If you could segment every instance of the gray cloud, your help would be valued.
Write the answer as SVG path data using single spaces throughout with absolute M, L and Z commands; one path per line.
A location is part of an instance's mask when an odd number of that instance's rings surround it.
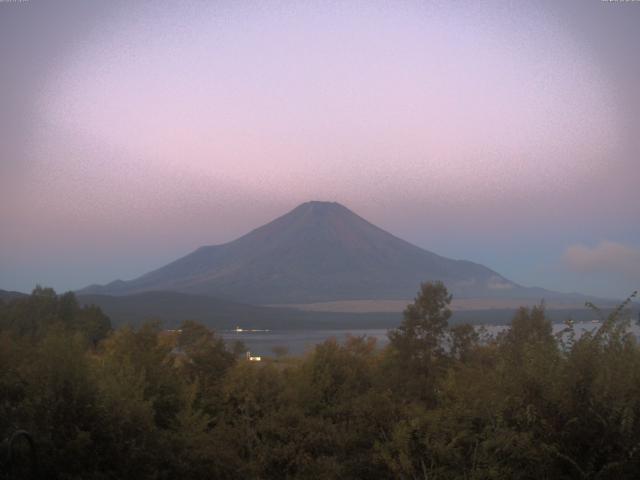
M 564 255 L 564 261 L 568 268 L 577 273 L 586 273 L 614 275 L 629 281 L 640 282 L 640 248 L 611 241 L 603 241 L 594 247 L 590 247 L 578 244 L 567 248 Z

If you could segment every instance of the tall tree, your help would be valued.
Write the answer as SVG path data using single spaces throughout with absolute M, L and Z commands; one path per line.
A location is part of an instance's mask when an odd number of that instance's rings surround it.
M 406 390 L 430 403 L 434 400 L 436 379 L 444 366 L 445 354 L 445 341 L 448 331 L 448 321 L 451 316 L 450 305 L 452 298 L 444 284 L 440 281 L 423 283 L 413 303 L 407 306 L 403 314 L 404 318 L 401 324 L 397 329 L 390 331 L 388 335 L 390 342 L 389 352 L 392 365 L 398 370 L 393 377 L 396 381 L 395 389 Z

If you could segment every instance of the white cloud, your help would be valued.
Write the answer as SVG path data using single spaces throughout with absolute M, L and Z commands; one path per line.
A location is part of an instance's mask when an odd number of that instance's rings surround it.
M 640 283 L 640 248 L 610 241 L 603 241 L 594 247 L 590 247 L 583 245 L 573 245 L 567 248 L 563 258 L 565 263 L 569 269 L 577 273 L 588 273 L 613 275 L 618 276 L 627 280 Z

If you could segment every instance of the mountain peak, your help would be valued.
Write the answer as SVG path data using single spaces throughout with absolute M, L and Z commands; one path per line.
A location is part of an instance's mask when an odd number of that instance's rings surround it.
M 299 207 L 305 207 L 328 208 L 336 207 L 347 208 L 337 202 L 328 201 L 320 200 L 310 200 L 299 205 Z
M 423 280 L 443 280 L 456 296 L 490 297 L 512 295 L 519 287 L 495 272 L 478 264 L 444 258 L 400 239 L 374 225 L 337 202 L 316 200 L 302 203 L 289 212 L 229 243 L 203 247 L 167 265 L 128 282 L 122 282 L 88 290 L 93 292 L 123 294 L 157 290 L 209 295 L 252 303 L 297 303 L 357 299 L 409 299 Z
M 338 202 L 322 201 L 315 200 L 302 203 L 287 213 L 272 222 L 254 230 L 259 231 L 270 232 L 279 236 L 286 230 L 293 228 L 317 228 L 328 231 L 326 227 L 335 228 L 341 225 L 340 229 L 346 227 L 350 229 L 361 223 L 369 223 L 347 208 Z
M 348 208 L 337 202 L 323 201 L 313 200 L 301 204 L 292 210 L 292 214 L 294 212 L 301 213 L 299 212 L 324 213 L 329 213 L 333 212 L 348 213 L 354 214 Z

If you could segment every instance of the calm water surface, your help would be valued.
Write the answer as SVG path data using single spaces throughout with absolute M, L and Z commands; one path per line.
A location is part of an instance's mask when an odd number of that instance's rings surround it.
M 388 342 L 387 329 L 356 329 L 354 330 L 291 330 L 249 331 L 240 332 L 232 331 L 220 331 L 220 335 L 228 342 L 239 340 L 243 342 L 252 354 L 264 356 L 274 356 L 273 347 L 287 347 L 289 355 L 301 355 L 313 349 L 315 345 L 321 343 L 330 338 L 334 338 L 343 343 L 348 335 L 355 336 L 364 336 L 376 338 L 378 347 L 384 347 Z M 587 331 L 591 331 L 598 328 L 600 324 L 588 322 L 576 322 L 575 329 L 577 336 Z M 507 328 L 506 326 L 499 326 L 485 325 L 484 328 L 489 335 L 495 335 Z M 636 337 L 640 338 L 640 327 L 634 323 L 631 328 Z M 555 333 L 566 327 L 562 324 L 554 324 L 553 328 Z

